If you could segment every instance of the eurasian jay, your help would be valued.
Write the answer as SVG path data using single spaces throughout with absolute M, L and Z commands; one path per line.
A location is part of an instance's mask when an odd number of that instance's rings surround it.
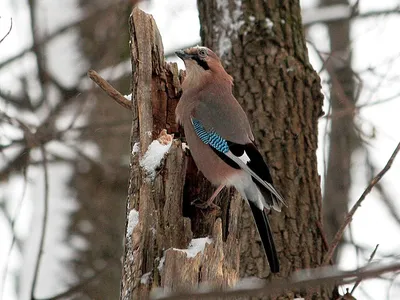
M 176 55 L 184 61 L 186 68 L 186 76 L 182 84 L 183 93 L 175 111 L 177 120 L 183 126 L 186 139 L 192 156 L 198 168 L 211 183 L 220 186 L 212 196 L 212 200 L 224 186 L 234 186 L 248 202 L 250 207 L 268 259 L 271 271 L 275 273 L 279 272 L 279 263 L 267 215 L 271 207 L 277 211 L 281 211 L 282 204 L 285 204 L 283 198 L 275 189 L 272 184 L 272 179 L 268 167 L 254 144 L 254 137 L 247 116 L 232 93 L 233 78 L 225 71 L 217 55 L 207 47 L 195 47 L 183 50 L 176 51 Z

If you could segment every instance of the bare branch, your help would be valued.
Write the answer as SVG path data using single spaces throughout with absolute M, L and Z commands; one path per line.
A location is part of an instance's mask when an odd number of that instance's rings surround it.
M 369 254 L 370 254 L 370 248 L 369 248 L 366 246 L 358 244 L 354 242 L 349 241 L 345 239 L 344 239 L 343 243 L 347 245 L 351 246 L 358 249 L 360 251 L 365 255 L 366 253 Z M 400 254 L 398 253 L 392 253 L 384 252 L 380 252 L 380 259 L 390 259 L 391 261 L 394 260 L 399 260 L 400 258 Z
M 11 17 L 10 20 L 10 27 L 8 31 L 5 35 L 0 41 L 1 44 L 5 38 L 9 35 L 12 29 L 13 24 L 12 19 Z
M 399 100 L 400 94 L 400 93 L 398 93 L 394 95 L 384 99 L 371 102 L 368 102 L 364 104 L 359 105 L 357 108 L 358 109 L 360 109 L 364 107 L 369 107 L 382 104 L 393 101 L 394 100 Z
M 31 299 L 35 299 L 34 296 L 35 289 L 37 285 L 38 276 L 42 258 L 44 243 L 46 235 L 47 226 L 48 212 L 49 190 L 49 183 L 48 166 L 46 153 L 45 146 L 41 144 L 41 151 L 43 159 L 44 183 L 44 206 L 42 224 L 42 232 L 39 244 L 39 250 L 34 271 L 34 275 L 31 288 Z
M 41 40 L 37 41 L 36 46 L 43 46 L 62 34 L 80 25 L 87 20 L 92 17 L 97 17 L 97 18 L 101 17 L 100 13 L 106 13 L 111 8 L 120 3 L 113 2 L 109 5 L 106 5 L 103 7 L 94 11 L 78 20 L 60 28 L 49 34 L 48 34 L 46 38 Z M 0 63 L 0 69 L 18 59 L 22 57 L 33 50 L 33 46 L 29 47 L 31 48 L 25 49 L 4 61 Z
M 30 152 L 31 148 L 39 144 L 36 137 L 37 133 L 33 134 L 28 125 L 21 121 L 17 118 L 8 116 L 7 114 L 0 111 L 0 116 L 2 119 L 10 124 L 15 126 L 22 130 L 24 137 L 24 144 L 22 149 L 16 154 L 12 160 L 8 162 L 4 168 L 0 170 L 0 180 L 4 179 L 12 172 L 21 170 L 25 170 L 29 163 L 30 156 Z
M 328 264 L 333 255 L 334 252 L 342 237 L 347 226 L 351 221 L 353 216 L 358 208 L 366 197 L 370 192 L 374 186 L 378 183 L 385 174 L 391 167 L 395 158 L 398 153 L 400 149 L 400 144 L 399 142 L 387 163 L 383 169 L 375 176 L 356 203 L 355 203 L 350 211 L 347 215 L 342 225 L 336 234 L 328 252 L 325 255 L 323 263 L 324 265 Z
M 382 274 L 395 271 L 400 270 L 400 263 L 396 263 L 388 266 L 365 267 L 357 269 L 353 271 L 339 271 L 333 268 L 327 268 L 325 267 L 312 270 L 308 270 L 310 273 L 306 275 L 292 276 L 292 278 L 288 280 L 283 279 L 274 281 L 260 287 L 253 287 L 237 290 L 232 289 L 223 291 L 219 290 L 215 290 L 207 292 L 202 291 L 198 291 L 182 293 L 177 293 L 164 297 L 156 297 L 160 300 L 175 300 L 198 299 L 231 299 L 241 297 L 246 297 L 262 295 L 265 296 L 271 295 L 289 290 L 313 287 L 323 285 L 339 285 L 352 283 L 363 279 L 374 278 Z
M 381 184 L 379 182 L 376 186 L 377 191 L 378 191 L 381 196 L 380 198 L 382 201 L 387 207 L 389 213 L 397 223 L 399 226 L 400 224 L 400 216 L 398 212 L 398 209 L 395 204 L 396 202 L 393 201 L 387 193 L 385 187 Z
M 400 224 L 400 215 L 398 214 L 398 210 L 393 199 L 392 200 L 386 190 L 385 186 L 381 183 L 377 183 L 375 187 L 376 187 L 376 189 L 380 195 L 380 199 L 387 207 L 389 213 L 397 223 L 399 226 Z M 366 166 L 368 167 L 370 180 L 372 180 L 373 176 L 376 172 L 376 168 L 371 160 L 371 156 L 369 151 L 367 149 L 366 154 Z
M 379 246 L 379 244 L 377 244 L 374 250 L 371 254 L 370 259 L 369 257 L 368 263 L 370 263 L 374 257 L 376 253 Z M 363 279 L 358 279 L 360 280 L 357 280 L 350 293 L 352 295 L 355 290 L 361 282 L 362 280 Z
M 19 96 L 11 95 L 11 93 L 8 93 L 8 92 L 1 89 L 0 90 L 0 98 L 2 98 L 7 102 L 19 107 L 22 107 L 24 102 L 25 98 Z
M 11 243 L 8 250 L 7 255 L 6 263 L 1 279 L 1 284 L 2 288 L 0 294 L 0 299 L 3 299 L 4 288 L 7 277 L 8 270 L 10 259 L 11 254 L 15 243 L 21 251 L 22 247 L 21 243 L 17 237 L 15 231 L 15 223 L 18 218 L 25 196 L 27 188 L 27 179 L 26 168 L 23 175 L 24 177 L 24 186 L 23 186 L 21 198 L 19 200 L 15 211 L 15 215 L 12 217 L 8 214 L 5 207 L 4 206 L 2 207 L 3 213 L 5 217 L 9 224 L 12 237 Z
M 326 235 L 323 229 L 322 223 L 318 220 L 316 220 L 316 224 L 319 231 L 321 235 L 324 245 L 327 251 L 328 249 L 329 251 L 329 243 L 328 243 Z M 332 265 L 334 264 L 333 259 L 331 259 L 330 262 Z
M 322 23 L 330 23 L 348 20 L 354 20 L 382 16 L 395 15 L 400 14 L 400 7 L 395 7 L 385 10 L 381 10 L 369 11 L 364 13 L 360 13 L 356 11 L 351 7 L 346 4 L 337 4 L 326 7 L 322 7 L 309 9 L 302 11 L 303 19 L 303 26 L 308 27 L 315 24 Z
M 37 10 L 36 4 L 36 0 L 29 0 L 30 27 L 32 36 L 33 42 L 32 50 L 35 55 L 36 64 L 38 75 L 39 82 L 41 83 L 42 93 L 43 98 L 45 93 L 47 87 L 45 86 L 48 81 L 48 77 L 46 75 L 46 58 L 44 54 L 44 47 L 38 43 L 39 40 L 37 26 L 37 17 L 36 8 Z
M 89 70 L 88 72 L 88 76 L 102 89 L 113 99 L 124 108 L 131 110 L 132 105 L 131 101 L 128 100 L 118 91 L 95 71 L 93 70 Z
M 27 147 L 22 148 L 15 157 L 10 161 L 7 164 L 4 168 L 0 170 L 0 181 L 6 179 L 9 175 L 10 173 L 15 172 L 22 170 L 25 170 L 29 164 L 30 156 L 30 151 L 31 149 Z

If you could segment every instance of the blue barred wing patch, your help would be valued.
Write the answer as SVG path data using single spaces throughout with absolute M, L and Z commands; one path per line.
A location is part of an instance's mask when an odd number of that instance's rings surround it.
M 207 131 L 203 126 L 200 121 L 197 120 L 191 117 L 191 121 L 193 125 L 195 131 L 197 135 L 201 140 L 204 143 L 219 151 L 220 152 L 225 153 L 229 152 L 229 147 L 227 141 L 225 140 L 213 130 Z

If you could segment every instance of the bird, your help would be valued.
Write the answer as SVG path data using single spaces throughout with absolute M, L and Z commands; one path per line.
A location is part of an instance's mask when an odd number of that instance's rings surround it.
M 280 268 L 279 261 L 272 233 L 268 219 L 268 213 L 271 208 L 279 212 L 285 203 L 283 198 L 274 187 L 271 175 L 268 167 L 256 146 L 250 123 L 245 112 L 232 93 L 233 79 L 226 71 L 222 65 L 220 58 L 209 48 L 200 46 L 175 51 L 178 57 L 183 60 L 186 68 L 186 76 L 182 83 L 182 94 L 175 111 L 176 120 L 183 128 L 186 140 L 192 156 L 197 167 L 208 180 L 215 186 L 219 186 L 208 202 L 212 201 L 225 186 L 234 186 L 244 199 L 248 202 L 268 260 L 271 272 L 278 273 Z

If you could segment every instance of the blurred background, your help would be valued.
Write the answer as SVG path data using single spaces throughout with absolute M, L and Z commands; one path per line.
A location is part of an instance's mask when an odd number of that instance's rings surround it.
M 123 94 L 130 94 L 131 63 L 129 56 L 128 18 L 135 1 L 39 0 L 1 0 L 0 8 L 0 299 L 118 299 L 129 165 L 131 116 L 129 111 L 119 107 L 94 86 L 86 76 L 87 69 L 95 69 Z M 332 240 L 348 210 L 360 196 L 371 179 L 383 168 L 400 139 L 400 38 L 400 1 L 301 0 L 303 20 L 311 63 L 321 77 L 325 98 L 324 107 L 325 115 L 320 119 L 319 168 L 322 183 L 324 226 L 328 241 Z M 380 263 L 398 260 L 400 253 L 400 160 L 398 160 L 371 193 L 357 212 L 335 258 L 341 269 L 348 270 L 365 265 L 378 243 L 379 247 L 373 261 Z M 153 15 L 162 35 L 167 59 L 176 62 L 174 50 L 200 44 L 199 23 L 196 0 L 149 0 L 140 2 L 140 7 Z M 363 281 L 354 294 L 357 299 L 400 299 L 400 279 L 393 273 L 373 280 Z

